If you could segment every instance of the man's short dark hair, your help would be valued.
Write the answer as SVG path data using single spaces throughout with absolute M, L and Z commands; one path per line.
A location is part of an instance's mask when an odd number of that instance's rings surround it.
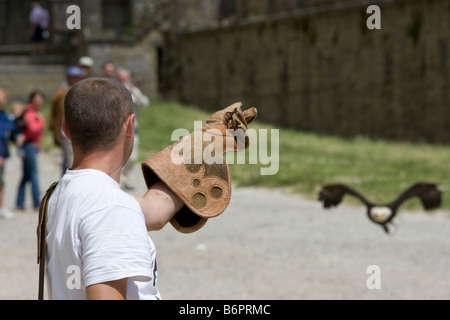
M 81 149 L 85 151 L 100 150 L 106 150 L 112 146 L 118 137 L 125 121 L 129 115 L 133 113 L 133 105 L 131 95 L 127 89 L 115 79 L 101 78 L 89 78 L 75 84 L 69 91 L 66 96 L 64 106 L 64 113 L 67 126 L 73 146 Z

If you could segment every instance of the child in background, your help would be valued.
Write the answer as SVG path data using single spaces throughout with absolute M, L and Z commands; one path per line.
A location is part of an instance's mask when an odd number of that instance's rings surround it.
M 24 157 L 24 150 L 23 146 L 25 141 L 25 138 L 22 132 L 23 128 L 22 128 L 25 124 L 23 119 L 23 115 L 26 109 L 26 105 L 24 103 L 17 101 L 11 103 L 10 108 L 11 113 L 10 114 L 10 119 L 15 125 L 15 130 L 11 134 L 10 138 L 16 145 L 17 149 L 17 153 L 20 157 Z
M 4 109 L 6 105 L 7 101 L 7 96 L 6 91 L 0 88 L 0 218 L 9 219 L 13 217 L 12 212 L 5 208 L 3 202 L 4 192 L 4 172 L 6 159 L 10 156 L 9 149 L 9 141 L 11 132 L 14 131 L 14 123 L 11 121 L 9 116 Z

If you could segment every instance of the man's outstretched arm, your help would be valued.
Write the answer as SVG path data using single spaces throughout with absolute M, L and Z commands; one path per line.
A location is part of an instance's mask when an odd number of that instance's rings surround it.
M 145 218 L 146 227 L 148 231 L 154 231 L 161 230 L 184 205 L 184 204 L 177 195 L 170 190 L 162 181 L 160 181 L 150 187 L 144 196 L 133 195 L 139 203 Z

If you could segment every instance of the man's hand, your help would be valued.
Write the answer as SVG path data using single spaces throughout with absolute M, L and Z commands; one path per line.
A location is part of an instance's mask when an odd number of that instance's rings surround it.
M 157 191 L 156 196 L 163 202 L 158 206 L 145 210 L 141 200 L 141 208 L 152 215 L 161 207 L 166 208 L 162 218 L 156 221 L 162 221 L 162 225 L 166 225 L 166 218 L 173 217 L 170 221 L 174 228 L 183 233 L 191 233 L 200 229 L 208 219 L 216 217 L 224 212 L 229 203 L 231 196 L 231 177 L 227 163 L 223 158 L 223 154 L 229 151 L 240 151 L 248 148 L 249 140 L 246 131 L 249 125 L 257 116 L 256 107 L 243 111 L 241 109 L 242 103 L 236 103 L 214 113 L 201 128 L 195 128 L 194 132 L 149 158 L 142 165 L 143 174 L 147 187 L 151 189 L 155 184 L 163 182 L 166 194 L 161 197 L 161 193 Z M 150 189 L 144 198 L 150 199 L 155 195 Z M 150 229 L 153 223 L 150 218 Z

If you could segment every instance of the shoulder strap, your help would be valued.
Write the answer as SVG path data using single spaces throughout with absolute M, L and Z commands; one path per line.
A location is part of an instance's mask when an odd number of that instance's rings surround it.
M 39 285 L 38 300 L 43 300 L 44 296 L 44 283 L 45 273 L 46 251 L 46 238 L 47 216 L 47 209 L 49 200 L 51 195 L 59 182 L 55 182 L 47 190 L 45 195 L 41 201 L 39 209 L 39 219 L 37 229 L 37 262 L 39 265 Z

